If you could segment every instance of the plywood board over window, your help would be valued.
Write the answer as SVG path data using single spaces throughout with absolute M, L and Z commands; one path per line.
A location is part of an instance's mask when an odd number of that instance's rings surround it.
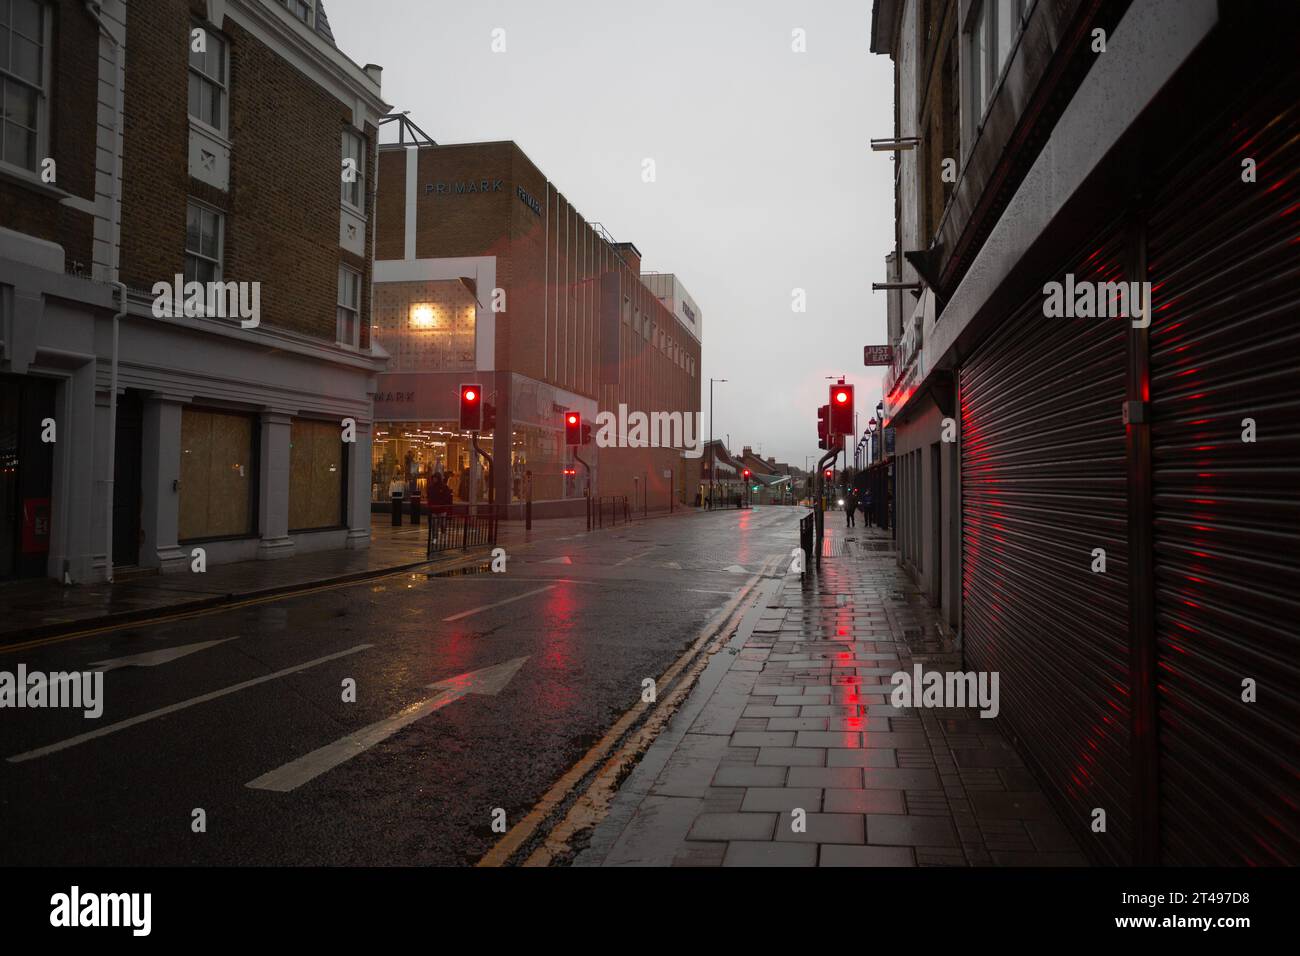
M 256 487 L 254 433 L 254 419 L 249 415 L 186 407 L 182 412 L 179 502 L 179 539 L 183 541 L 253 535 L 253 492 Z
M 344 522 L 344 498 L 345 450 L 339 425 L 335 422 L 294 418 L 291 425 L 289 508 L 289 530 L 295 531 L 341 527 Z

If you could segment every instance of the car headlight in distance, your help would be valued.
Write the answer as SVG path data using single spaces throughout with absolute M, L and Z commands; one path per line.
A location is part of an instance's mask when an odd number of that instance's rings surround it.
M 843 499 L 839 499 L 841 500 L 838 500 L 838 506 L 844 506 L 845 503 Z

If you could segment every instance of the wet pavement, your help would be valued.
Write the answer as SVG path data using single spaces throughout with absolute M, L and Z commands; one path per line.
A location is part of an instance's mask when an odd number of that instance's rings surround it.
M 581 866 L 854 866 L 1085 865 L 1077 842 L 1087 838 L 1085 825 L 1067 829 L 997 724 L 973 708 L 893 708 L 890 675 L 919 663 L 925 671 L 960 671 L 960 657 L 898 565 L 889 541 L 877 529 L 842 529 L 829 519 L 822 566 L 802 586 L 796 574 L 764 581 L 746 618 L 704 671 L 690 696 L 621 787 L 604 821 L 586 836 L 586 847 L 574 861 Z
M 7 709 L 0 775 L 0 862 L 26 864 L 473 864 L 501 838 L 494 821 L 512 827 L 641 696 L 642 682 L 668 669 L 744 586 L 755 586 L 760 566 L 794 546 L 800 509 L 773 507 L 649 520 L 587 534 L 548 523 L 548 533 L 528 543 L 506 541 L 507 571 L 444 575 L 415 571 L 201 613 L 183 620 L 147 622 L 0 651 L 0 671 L 80 672 L 102 668 L 103 714 L 93 719 L 74 709 Z
M 427 524 L 392 526 L 390 516 L 377 514 L 373 518 L 370 547 L 313 552 L 275 560 L 255 560 L 209 566 L 202 574 L 187 570 L 163 575 L 149 570 L 123 569 L 114 583 L 65 586 L 51 579 L 31 579 L 0 583 L 0 644 L 22 642 L 27 639 L 96 626 L 110 620 L 124 622 L 167 610 L 175 611 L 218 604 L 229 600 L 306 588 L 319 584 L 367 577 L 423 563 L 426 559 Z M 584 517 L 539 520 L 527 531 L 522 521 L 502 521 L 497 536 L 502 546 L 511 547 L 586 531 Z M 467 552 L 458 550 L 435 556 L 442 565 L 463 559 Z

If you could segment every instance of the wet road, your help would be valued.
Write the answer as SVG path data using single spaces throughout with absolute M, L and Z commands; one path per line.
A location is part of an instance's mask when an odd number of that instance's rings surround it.
M 798 509 L 769 508 L 660 519 L 531 545 L 507 557 L 507 571 L 436 577 L 408 574 L 166 623 L 142 624 L 17 653 L 0 651 L 0 671 L 82 671 L 107 660 L 103 716 L 92 720 L 73 710 L 0 710 L 0 864 L 472 864 L 501 837 L 492 830 L 493 810 L 502 808 L 511 826 L 640 698 L 642 680 L 662 674 L 765 563 L 797 545 Z M 121 662 L 121 658 L 171 649 L 188 653 Z M 207 832 L 194 832 L 195 810 L 203 810 Z M 355 702 L 343 701 L 348 680 L 355 681 Z

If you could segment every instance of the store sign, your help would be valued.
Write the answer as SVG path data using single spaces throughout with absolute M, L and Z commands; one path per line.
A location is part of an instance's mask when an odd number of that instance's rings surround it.
M 885 345 L 871 346 L 864 346 L 864 366 L 891 366 L 893 359 L 891 346 Z
M 682 300 L 681 306 L 685 315 L 692 324 L 695 324 L 696 320 L 696 314 L 689 304 Z
M 542 216 L 542 209 L 540 201 L 527 192 L 521 186 L 516 189 L 517 197 L 538 216 Z
M 482 179 L 445 182 L 426 183 L 425 194 L 440 196 L 463 195 L 500 192 L 504 190 L 503 179 Z
M 380 391 L 375 393 L 375 402 L 385 402 L 389 403 L 400 402 L 411 402 L 415 401 L 415 391 Z

